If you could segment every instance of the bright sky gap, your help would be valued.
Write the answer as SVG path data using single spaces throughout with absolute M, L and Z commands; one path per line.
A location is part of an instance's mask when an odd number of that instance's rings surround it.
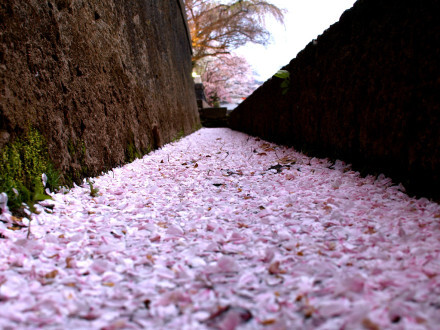
M 249 44 L 234 51 L 239 55 L 244 56 L 257 74 L 257 79 L 264 81 L 271 77 L 275 72 L 288 63 L 310 42 L 315 39 L 325 31 L 329 26 L 338 21 L 343 12 L 353 6 L 356 0 L 310 0 L 306 1 L 302 0 L 272 0 L 271 2 L 279 7 L 287 10 L 285 17 L 285 26 L 277 22 L 273 18 L 268 18 L 266 23 L 267 28 L 272 35 L 272 40 L 270 44 L 265 47 L 260 45 Z

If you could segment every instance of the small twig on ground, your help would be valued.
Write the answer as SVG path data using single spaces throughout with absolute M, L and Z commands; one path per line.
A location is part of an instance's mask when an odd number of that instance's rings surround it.
M 253 151 L 251 146 L 251 156 L 247 159 L 249 160 L 253 155 Z
M 31 220 L 29 220 L 28 230 L 26 238 L 29 239 L 29 238 L 31 234 Z

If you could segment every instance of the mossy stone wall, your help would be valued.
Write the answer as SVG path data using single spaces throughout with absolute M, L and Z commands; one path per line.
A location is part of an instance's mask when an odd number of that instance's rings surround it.
M 0 5 L 0 151 L 21 137 L 25 137 L 31 126 L 40 132 L 46 143 L 48 155 L 56 168 L 60 170 L 65 181 L 78 181 L 124 163 L 172 140 L 182 131 L 187 135 L 200 125 L 191 73 L 191 51 L 182 0 L 163 1 L 143 0 L 126 1 L 106 0 L 87 1 L 83 0 L 26 0 L 3 0 Z

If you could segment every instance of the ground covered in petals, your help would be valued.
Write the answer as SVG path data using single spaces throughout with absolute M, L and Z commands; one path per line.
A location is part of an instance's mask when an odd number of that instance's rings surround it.
M 440 206 L 425 199 L 412 199 L 384 176 L 363 178 L 344 163 L 308 157 L 292 149 L 279 146 L 227 129 L 203 129 L 129 164 L 93 179 L 93 188 L 100 189 L 92 198 L 90 184 L 73 188 L 68 194 L 56 193 L 39 215 L 34 215 L 29 228 L 12 226 L 10 216 L 4 212 L 0 224 L 0 328 L 97 329 L 386 329 L 435 329 L 440 323 Z

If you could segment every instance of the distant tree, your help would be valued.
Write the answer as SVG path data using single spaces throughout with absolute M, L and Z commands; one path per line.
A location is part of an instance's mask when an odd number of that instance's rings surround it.
M 265 16 L 270 15 L 283 24 L 284 11 L 267 1 L 261 0 L 231 0 L 227 1 L 211 0 L 184 0 L 186 8 L 188 23 L 190 29 L 194 54 L 192 60 L 194 65 L 203 58 L 211 56 L 217 56 L 223 54 L 229 54 L 232 49 L 242 46 L 249 42 L 260 44 L 266 44 L 269 40 L 270 34 L 265 27 Z
M 232 98 L 241 98 L 246 97 L 254 91 L 255 87 L 255 80 L 250 66 L 244 58 L 233 54 L 223 54 L 213 58 L 208 58 L 201 60 L 198 69 L 203 71 L 202 78 L 205 89 L 205 94 L 209 103 L 214 105 L 220 102 L 231 102 Z

